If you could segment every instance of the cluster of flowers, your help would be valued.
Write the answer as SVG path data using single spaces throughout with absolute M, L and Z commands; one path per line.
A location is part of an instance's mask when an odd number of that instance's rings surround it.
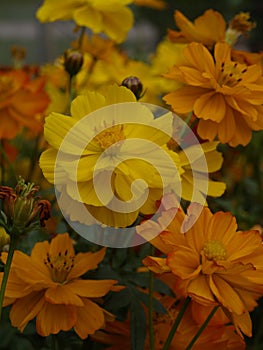
M 227 25 L 222 15 L 211 8 L 191 23 L 180 11 L 173 12 L 178 31 L 170 29 L 147 62 L 130 59 L 119 46 L 125 39 L 134 22 L 133 6 L 148 6 L 161 10 L 166 2 L 158 0 L 110 0 L 106 1 L 60 0 L 45 0 L 35 15 L 40 22 L 74 20 L 79 37 L 55 63 L 36 67 L 23 65 L 24 53 L 21 48 L 13 48 L 14 67 L 0 68 L 0 157 L 1 163 L 0 180 L 0 237 L 2 269 L 0 273 L 0 310 L 6 306 L 12 326 L 23 332 L 29 323 L 35 322 L 36 332 L 43 338 L 63 332 L 75 332 L 79 340 L 99 344 L 109 349 L 197 349 L 246 349 L 245 336 L 252 337 L 251 314 L 263 294 L 263 249 L 260 229 L 240 230 L 232 213 L 210 210 L 205 197 L 219 198 L 227 189 L 223 177 L 210 175 L 220 171 L 224 159 L 217 146 L 226 144 L 232 147 L 246 146 L 252 141 L 253 131 L 263 130 L 263 102 L 262 53 L 252 53 L 233 49 L 239 37 L 246 34 L 255 26 L 248 13 L 240 13 Z M 132 227 L 145 244 L 131 248 L 88 243 L 84 244 L 68 222 L 84 225 L 87 239 L 114 228 L 115 235 Z M 41 240 L 24 250 L 22 242 L 31 231 L 37 237 L 41 229 Z M 131 254 L 122 258 L 119 249 Z M 161 116 L 156 117 L 155 111 L 166 110 Z M 46 199 L 35 196 L 39 190 Z M 116 204 L 121 203 L 121 210 L 114 210 Z M 150 283 L 139 283 L 146 276 Z M 16 186 L 13 181 L 22 175 Z M 145 197 L 145 182 L 148 191 Z

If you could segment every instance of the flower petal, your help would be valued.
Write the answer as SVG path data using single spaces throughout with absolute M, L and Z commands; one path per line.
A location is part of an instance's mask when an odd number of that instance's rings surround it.
M 74 279 L 79 277 L 85 273 L 90 270 L 96 269 L 97 268 L 99 263 L 103 260 L 104 257 L 106 252 L 106 248 L 101 249 L 95 253 L 87 252 L 89 253 L 79 253 L 75 256 L 74 265 L 72 269 L 70 271 L 67 277 L 68 280 Z
M 104 314 L 102 309 L 97 305 L 93 302 L 88 299 L 84 298 L 82 299 L 83 301 L 84 307 L 81 307 L 77 308 L 77 320 L 74 326 L 74 329 L 81 339 L 83 339 L 87 338 L 89 334 L 94 334 L 95 331 L 103 327 L 105 322 Z
M 61 253 L 70 256 L 74 256 L 75 254 L 72 241 L 72 240 L 67 232 L 63 234 L 59 234 L 54 238 L 52 240 L 50 244 L 49 253 L 51 255 L 57 256 L 58 255 Z
M 76 307 L 69 305 L 65 306 L 67 305 L 52 304 L 45 302 L 37 316 L 36 323 L 36 327 L 38 334 L 45 337 L 51 334 L 56 334 L 62 331 L 68 331 L 73 327 L 76 322 L 77 318 L 76 311 Z
M 10 311 L 10 319 L 13 326 L 16 327 L 22 332 L 30 320 L 37 316 L 44 304 L 44 300 L 43 296 L 44 292 L 33 292 L 22 298 L 16 300 L 16 301 L 13 305 Z
M 72 291 L 68 286 L 67 284 L 61 285 L 57 284 L 55 287 L 46 289 L 45 296 L 44 296 L 46 301 L 52 304 L 61 304 L 68 305 L 83 306 L 82 300 L 74 293 Z
M 92 298 L 101 297 L 108 293 L 111 289 L 117 282 L 116 280 L 84 280 L 76 279 L 69 282 L 68 282 L 67 286 L 71 291 L 73 293 L 82 297 L 88 297 Z

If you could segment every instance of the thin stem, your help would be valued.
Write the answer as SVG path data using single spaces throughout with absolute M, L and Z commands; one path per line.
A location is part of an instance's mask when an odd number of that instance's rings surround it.
M 188 306 L 191 300 L 191 298 L 189 297 L 187 297 L 184 303 L 181 308 L 179 313 L 172 327 L 164 345 L 163 350 L 168 350 L 170 345 L 172 341 L 176 331 L 181 321 Z
M 86 28 L 84 27 L 85 26 L 81 27 L 81 30 L 80 35 L 78 41 L 78 49 L 81 50 L 83 42 L 85 32 Z
M 199 337 L 206 327 L 210 321 L 212 317 L 213 317 L 219 306 L 215 306 L 210 313 L 207 318 L 202 325 L 196 334 L 192 339 L 186 349 L 187 350 L 193 349 L 192 348 L 193 346 Z
M 51 334 L 51 350 L 58 350 L 58 345 L 57 347 L 58 343 L 57 345 L 57 339 L 55 334 Z
M 4 269 L 4 273 L 1 286 L 0 295 L 0 321 L 1 319 L 3 305 L 3 303 L 6 287 L 8 278 L 10 270 L 13 257 L 15 249 L 16 243 L 16 239 L 11 234 L 10 240 L 10 244 L 7 259 Z
M 154 283 L 153 276 L 153 272 L 151 271 L 149 271 L 149 302 L 148 309 L 149 327 L 149 336 L 150 346 L 150 350 L 154 350 L 154 338 L 153 319 L 153 281 Z M 151 255 L 154 255 L 154 248 L 155 247 L 151 246 Z

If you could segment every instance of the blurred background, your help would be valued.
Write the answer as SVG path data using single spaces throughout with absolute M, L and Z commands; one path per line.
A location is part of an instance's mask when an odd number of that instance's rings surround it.
M 133 6 L 135 14 L 135 26 L 130 32 L 124 46 L 128 53 L 133 58 L 137 58 L 141 59 L 153 52 L 157 44 L 166 34 L 167 28 L 176 29 L 173 18 L 174 9 L 177 9 L 183 12 L 185 16 L 192 20 L 199 16 L 208 8 L 212 8 L 221 12 L 227 22 L 234 16 L 241 11 L 250 12 L 252 20 L 257 22 L 257 27 L 251 32 L 250 37 L 243 40 L 238 44 L 250 51 L 263 51 L 263 45 L 262 37 L 263 31 L 263 25 L 261 20 L 263 13 L 263 1 L 257 0 L 168 0 L 166 10 L 156 10 L 144 7 Z M 43 2 L 39 0 L 0 0 L 0 65 L 10 64 L 10 48 L 14 45 L 26 47 L 27 54 L 26 63 L 31 64 L 40 64 L 53 61 L 57 56 L 61 55 L 68 46 L 70 42 L 76 38 L 76 34 L 73 33 L 74 23 L 69 21 L 44 24 L 39 23 L 35 17 L 36 11 Z

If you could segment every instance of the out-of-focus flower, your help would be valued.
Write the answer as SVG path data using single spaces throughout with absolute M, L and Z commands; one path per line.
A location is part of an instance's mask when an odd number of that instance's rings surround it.
M 131 10 L 126 6 L 132 2 L 132 0 L 119 0 L 97 1 L 89 0 L 85 1 L 81 0 L 60 0 L 56 1 L 50 0 L 45 0 L 41 7 L 37 10 L 37 17 L 40 22 L 53 22 L 59 20 L 69 20 L 73 19 L 77 25 L 90 28 L 95 33 L 105 33 L 110 38 L 119 43 L 125 40 L 127 34 L 133 24 L 133 15 Z
M 156 210 L 155 201 L 161 198 L 163 189 L 163 180 L 170 178 L 172 187 L 176 187 L 175 170 L 166 165 L 163 169 L 162 178 L 155 167 L 156 163 L 155 156 L 152 151 L 152 147 L 165 145 L 169 139 L 169 135 L 161 131 L 159 125 L 165 125 L 172 130 L 172 121 L 170 113 L 162 117 L 155 119 L 150 109 L 136 101 L 134 94 L 127 88 L 120 86 L 112 85 L 99 92 L 90 92 L 86 95 L 78 96 L 71 105 L 71 117 L 54 113 L 47 117 L 45 127 L 45 138 L 52 147 L 41 154 L 40 165 L 46 178 L 49 182 L 54 183 L 54 169 L 56 173 L 56 184 L 60 187 L 61 195 L 66 201 L 70 200 L 72 206 L 67 205 L 66 212 L 71 209 L 71 219 L 80 222 L 78 206 L 84 203 L 87 209 L 92 215 L 94 224 L 94 216 L 99 222 L 116 227 L 125 227 L 131 225 L 136 219 L 140 211 L 145 214 L 153 214 Z M 143 205 L 135 209 L 131 205 L 128 210 L 116 211 L 110 209 L 116 197 L 124 203 L 130 201 L 132 197 L 131 186 L 135 179 L 142 179 L 149 185 L 149 195 Z M 58 152 L 67 133 L 85 117 L 89 123 L 89 129 L 80 128 L 78 132 L 71 133 L 73 138 L 72 144 L 67 150 L 65 159 L 56 162 Z M 127 108 L 124 113 L 116 112 L 107 112 L 96 119 L 88 117 L 90 113 L 103 107 L 122 102 L 133 102 L 132 106 L 137 110 Z M 144 196 L 144 190 L 137 184 L 136 197 L 139 203 Z M 111 184 L 112 188 L 105 191 L 105 179 L 112 170 Z M 104 202 L 99 198 L 95 188 L 94 181 L 99 189 L 103 189 Z M 174 162 L 175 168 L 178 161 L 178 155 L 172 151 L 169 155 Z M 129 117 L 129 123 L 122 123 L 122 113 Z M 147 140 L 147 147 L 145 142 L 143 151 L 138 140 Z M 138 139 L 134 144 L 122 142 L 131 139 Z M 85 144 L 84 150 L 78 147 L 80 139 Z M 103 153 L 103 163 L 98 167 L 97 162 Z M 115 169 L 111 169 L 114 160 L 118 160 Z M 75 193 L 75 180 L 79 193 Z M 89 224 L 87 215 L 85 215 L 85 222 Z M 90 141 L 89 137 L 96 134 L 96 136 Z M 75 177 L 74 166 L 77 172 Z
M 180 208 L 171 223 L 160 235 L 161 240 L 168 245 L 165 253 L 167 258 L 148 257 L 143 260 L 144 264 L 151 270 L 158 273 L 166 272 L 168 268 L 178 279 L 176 283 L 179 289 L 198 303 L 205 306 L 211 306 L 220 305 L 229 319 L 233 322 L 239 335 L 244 332 L 247 336 L 251 336 L 252 327 L 249 313 L 256 305 L 256 301 L 263 293 L 262 273 L 263 273 L 261 260 L 263 252 L 262 240 L 258 231 L 237 231 L 237 224 L 235 218 L 229 213 L 219 212 L 212 214 L 208 208 L 203 208 L 201 213 L 193 225 L 183 235 L 181 232 L 184 215 Z M 162 215 L 170 215 L 169 210 Z M 196 209 L 193 203 L 193 216 Z M 159 218 L 160 226 L 163 219 Z
M 210 9 L 205 11 L 203 15 L 197 18 L 196 18 L 194 22 L 189 21 L 179 10 L 175 10 L 174 16 L 175 22 L 180 31 L 168 30 L 168 36 L 171 41 L 177 43 L 185 43 L 198 42 L 203 44 L 211 50 L 216 42 L 224 40 L 225 36 L 226 27 L 226 23 L 223 17 L 219 12 Z
M 216 43 L 213 57 L 206 47 L 199 43 L 192 43 L 187 46 L 185 50 L 185 56 L 188 63 L 182 66 L 175 65 L 165 76 L 181 82 L 186 85 L 164 96 L 164 100 L 178 113 L 187 113 L 193 111 L 199 121 L 197 129 L 198 134 L 202 139 L 211 141 L 217 137 L 223 143 L 227 143 L 232 146 L 243 145 L 247 145 L 250 141 L 252 134 L 252 130 L 263 130 L 263 120 L 261 117 L 263 112 L 262 101 L 263 103 L 262 70 L 261 65 L 257 64 L 248 66 L 231 60 L 231 49 L 227 43 Z
M 242 35 L 247 35 L 247 33 L 256 27 L 256 23 L 251 21 L 250 20 L 250 13 L 246 12 L 242 12 L 234 16 L 234 18 L 230 21 L 229 26 L 226 32 L 226 34 L 225 41 L 231 46 L 232 46 L 236 43 L 238 38 Z
M 45 80 L 41 77 L 32 80 L 30 74 L 24 70 L 14 69 L 9 70 L 0 70 L 0 118 L 1 122 L 0 135 L 0 139 L 13 139 L 21 130 L 21 128 L 25 127 L 34 132 L 42 130 L 42 122 L 38 115 L 43 113 L 48 106 L 49 102 L 48 96 L 44 90 Z
M 160 0 L 133 0 L 133 3 L 138 6 L 143 6 L 153 8 L 159 10 L 165 9 L 167 6 L 166 1 Z
M 198 339 L 193 347 L 196 350 L 210 350 L 211 348 L 218 350 L 227 349 L 238 350 L 245 349 L 245 342 L 235 333 L 233 325 L 226 325 L 218 325 L 208 326 Z M 154 339 L 155 349 L 159 350 L 163 349 L 164 344 L 171 328 L 179 312 L 182 305 L 181 303 L 176 305 L 176 301 L 174 298 L 167 296 L 162 296 L 159 300 L 167 310 L 167 314 L 161 314 L 154 312 L 153 319 Z M 130 328 L 130 322 L 129 319 L 123 322 L 118 321 L 108 322 L 104 330 L 96 332 L 92 337 L 95 340 L 101 343 L 109 345 L 110 346 L 105 348 L 108 350 L 121 350 L 124 348 L 130 348 L 131 341 Z M 186 312 L 181 322 L 169 347 L 172 350 L 185 350 L 191 339 L 197 332 L 200 326 L 193 319 L 190 307 Z M 144 348 L 146 350 L 150 350 L 148 331 L 147 333 Z
M 73 328 L 82 340 L 104 326 L 106 317 L 110 314 L 95 303 L 93 299 L 102 297 L 112 290 L 118 291 L 120 287 L 114 285 L 118 282 L 114 280 L 84 280 L 79 277 L 90 270 L 96 269 L 104 257 L 106 250 L 104 248 L 95 253 L 80 253 L 75 256 L 72 240 L 67 233 L 57 235 L 50 243 L 46 241 L 34 244 L 30 257 L 20 251 L 15 251 L 7 286 L 5 304 L 13 303 L 10 312 L 10 319 L 13 326 L 23 331 L 30 320 L 36 318 L 36 328 L 39 335 L 46 336 Z M 2 254 L 2 259 L 5 263 L 7 254 Z
M 51 205 L 49 201 L 36 197 L 39 187 L 31 183 L 26 184 L 22 177 L 14 189 L 7 186 L 0 186 L 0 199 L 2 200 L 3 208 L 2 214 L 0 218 L 2 223 L 8 231 L 12 228 L 12 232 L 19 234 L 24 232 L 22 231 L 33 223 L 37 221 L 39 222 L 41 226 L 45 226 L 45 222 L 50 216 Z
M 201 149 L 193 145 L 187 148 L 186 148 L 188 156 L 190 154 L 193 156 L 190 164 L 189 160 L 184 151 L 179 151 L 178 153 L 180 160 L 180 165 L 184 171 L 181 175 L 182 183 L 182 198 L 191 201 L 193 193 L 194 185 L 193 170 L 198 172 L 198 181 L 205 181 L 208 173 L 213 173 L 217 171 L 221 168 L 223 161 L 222 153 L 218 152 L 216 148 L 218 144 L 217 142 L 206 142 L 201 144 Z M 206 195 L 210 196 L 217 197 L 221 196 L 224 192 L 226 188 L 225 183 L 208 179 L 208 186 L 207 193 L 203 194 L 204 198 Z M 200 168 L 200 159 L 203 155 L 205 156 L 207 168 L 203 169 L 202 166 Z M 200 152 L 202 149 L 202 153 Z

